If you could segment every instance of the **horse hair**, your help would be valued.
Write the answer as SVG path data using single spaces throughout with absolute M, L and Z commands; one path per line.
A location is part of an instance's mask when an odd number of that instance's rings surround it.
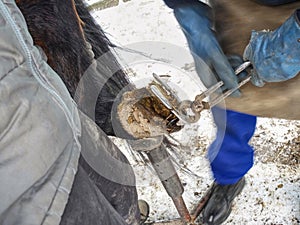
M 47 56 L 47 62 L 52 68 L 61 78 L 65 84 L 70 94 L 74 99 L 77 94 L 77 98 L 82 102 L 90 100 L 85 91 L 90 89 L 89 85 L 99 92 L 95 106 L 90 109 L 83 107 L 79 104 L 79 108 L 92 118 L 95 114 L 95 122 L 109 135 L 115 135 L 111 123 L 111 114 L 112 106 L 117 96 L 123 88 L 130 85 L 128 77 L 121 67 L 112 51 L 113 44 L 111 43 L 100 26 L 92 17 L 82 0 L 68 0 L 64 1 L 48 0 L 17 0 L 16 2 L 26 20 L 27 26 L 35 44 L 41 47 Z M 106 58 L 105 65 L 97 65 L 97 72 L 92 79 L 93 81 L 86 84 L 80 89 L 79 82 L 86 71 L 96 59 L 104 55 Z

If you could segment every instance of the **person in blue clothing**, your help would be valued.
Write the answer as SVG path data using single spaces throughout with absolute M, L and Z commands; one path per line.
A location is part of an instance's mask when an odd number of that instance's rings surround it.
M 237 195 L 241 192 L 245 184 L 245 180 L 244 176 L 253 165 L 253 149 L 248 143 L 254 133 L 256 124 L 256 118 L 255 116 L 224 109 L 215 106 L 212 111 L 217 128 L 216 138 L 210 146 L 208 150 L 208 156 L 214 178 L 213 192 L 208 202 L 203 211 L 203 222 L 206 224 L 216 225 L 224 222 L 230 214 L 232 202 Z M 195 62 L 196 70 L 205 86 L 209 88 L 214 84 L 214 80 L 222 80 L 224 84 L 224 89 L 232 89 L 238 85 L 238 80 L 227 57 L 224 54 L 216 38 L 213 28 L 213 19 L 212 10 L 210 6 L 198 0 L 164 0 L 167 6 L 173 9 L 176 18 L 184 33 Z M 257 86 L 263 86 L 263 82 L 276 82 L 289 79 L 297 75 L 300 70 L 299 65 L 300 54 L 299 33 L 299 10 L 275 32 L 253 32 L 250 42 L 245 51 L 244 58 L 251 61 L 254 68 L 252 74 L 252 83 Z M 295 2 L 295 0 L 257 0 L 258 3 L 269 5 L 278 5 L 286 3 Z M 201 61 L 204 62 L 214 71 L 215 77 L 201 73 Z M 240 90 L 232 94 L 237 97 L 241 95 Z M 286 46 L 279 49 L 275 46 Z M 287 59 L 287 55 L 293 56 Z

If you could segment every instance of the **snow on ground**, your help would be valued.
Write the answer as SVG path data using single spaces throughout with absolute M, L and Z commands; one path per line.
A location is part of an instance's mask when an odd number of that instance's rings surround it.
M 256 150 L 255 164 L 246 176 L 247 184 L 242 193 L 235 202 L 230 216 L 224 224 L 275 225 L 293 225 L 300 224 L 300 125 L 300 121 L 292 121 L 263 118 L 258 118 L 257 130 L 251 142 Z M 126 3 L 120 2 L 118 6 L 95 12 L 93 14 L 111 40 L 124 49 L 133 49 L 140 52 L 127 53 L 131 55 L 119 56 L 130 65 L 132 80 L 139 83 L 141 79 L 151 76 L 152 72 L 175 74 L 179 68 L 184 69 L 191 76 L 195 75 L 192 58 L 183 54 L 188 51 L 185 39 L 176 22 L 171 10 L 164 6 L 163 1 L 156 0 L 132 0 Z M 184 197 L 190 210 L 211 184 L 212 180 L 208 163 L 205 157 L 206 149 L 213 137 L 214 126 L 209 112 L 204 112 L 199 122 L 184 128 L 176 137 L 182 144 L 181 154 L 182 164 L 192 172 L 184 172 L 181 167 L 178 172 L 185 186 Z M 139 197 L 150 203 L 151 210 L 150 221 L 178 218 L 178 215 L 170 199 L 163 189 L 158 179 L 149 168 L 133 157 L 126 142 L 115 138 L 113 139 L 130 159 L 136 172 Z M 184 88 L 185 94 L 192 98 L 198 92 L 201 87 L 185 83 L 177 80 L 172 83 Z M 154 48 L 162 48 L 162 58 L 175 57 L 172 62 L 175 66 L 171 68 L 157 60 L 149 60 L 159 58 Z M 184 51 L 178 51 L 177 47 L 186 49 Z M 119 50 L 121 55 L 127 51 Z M 142 57 L 141 50 L 146 57 Z M 158 42 L 153 44 L 154 40 Z M 148 41 L 152 41 L 149 45 Z

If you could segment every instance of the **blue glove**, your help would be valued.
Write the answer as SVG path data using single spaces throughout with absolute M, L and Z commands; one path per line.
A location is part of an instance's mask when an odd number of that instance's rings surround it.
M 212 11 L 210 7 L 203 3 L 197 1 L 193 3 L 180 4 L 174 8 L 174 14 L 184 33 L 188 41 L 189 47 L 193 54 L 197 71 L 204 85 L 209 88 L 218 81 L 221 80 L 224 82 L 224 89 L 231 89 L 238 86 L 238 80 L 231 66 L 223 52 L 218 42 L 212 29 Z M 203 72 L 202 60 L 214 71 L 214 75 L 208 72 Z M 238 97 L 241 93 L 237 91 L 233 94 Z
M 290 79 L 296 76 L 300 70 L 300 24 L 299 20 L 300 16 L 300 10 L 298 9 L 286 22 L 273 32 L 269 31 L 252 32 L 251 39 L 244 52 L 244 59 L 249 60 L 253 64 L 252 79 L 252 83 L 257 86 L 261 87 L 266 82 L 278 82 Z

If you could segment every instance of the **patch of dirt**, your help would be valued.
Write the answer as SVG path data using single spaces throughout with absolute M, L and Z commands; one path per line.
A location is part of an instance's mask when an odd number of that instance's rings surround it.
M 254 147 L 256 152 L 256 158 L 260 161 L 264 163 L 277 163 L 294 167 L 298 167 L 300 164 L 300 121 L 294 121 L 275 119 L 266 119 L 262 118 L 258 121 L 258 125 L 254 136 L 251 141 L 251 143 Z

